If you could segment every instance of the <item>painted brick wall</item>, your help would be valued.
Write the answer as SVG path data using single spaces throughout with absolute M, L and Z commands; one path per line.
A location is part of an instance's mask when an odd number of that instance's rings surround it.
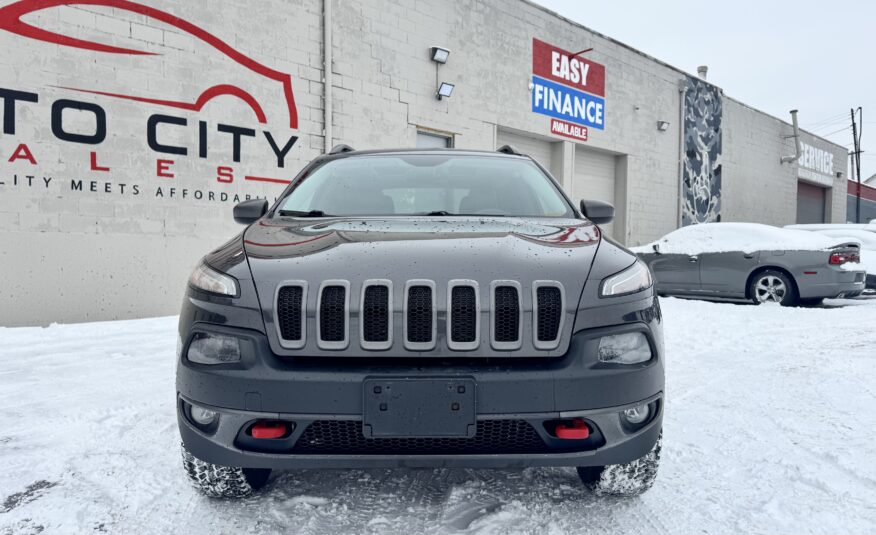
M 725 98 L 724 133 L 724 205 L 722 221 L 752 221 L 781 226 L 796 223 L 797 188 L 799 163 L 780 164 L 781 157 L 794 155 L 795 151 L 792 126 L 776 118 L 764 114 L 732 99 Z M 842 172 L 842 177 L 833 176 L 833 186 L 829 191 L 829 218 L 832 223 L 844 223 L 846 214 L 845 204 L 848 158 L 844 148 L 804 132 L 800 136 L 803 142 L 830 152 L 834 155 L 834 172 Z
M 62 46 L 0 31 L 0 87 L 39 94 L 37 103 L 20 102 L 15 105 L 15 133 L 0 136 L 0 325 L 13 325 L 96 320 L 175 314 L 180 306 L 188 274 L 201 256 L 242 229 L 231 218 L 234 195 L 273 198 L 282 191 L 282 184 L 244 180 L 243 175 L 287 179 L 322 149 L 321 46 L 321 5 L 312 2 L 277 0 L 260 2 L 257 10 L 237 2 L 188 2 L 150 1 L 147 5 L 189 21 L 258 62 L 292 76 L 300 125 L 293 131 L 280 84 L 252 72 L 208 44 L 170 25 L 137 13 L 101 6 L 60 6 L 27 15 L 21 20 L 47 30 L 102 44 L 150 52 L 156 55 L 113 54 Z M 97 146 L 59 141 L 52 133 L 51 108 L 59 98 L 98 104 L 106 113 L 106 139 Z M 234 96 L 221 96 L 196 112 L 80 92 L 61 87 L 95 90 L 158 99 L 196 99 L 205 88 L 230 83 L 251 93 L 262 106 L 267 122 L 262 125 L 251 108 Z M 157 153 L 148 147 L 146 132 L 148 116 L 157 113 L 186 118 L 189 125 L 159 125 L 158 138 L 162 144 L 187 147 L 187 156 Z M 62 125 L 68 132 L 94 133 L 95 117 L 90 113 L 66 110 Z M 232 136 L 216 131 L 219 123 L 255 129 L 255 137 L 242 137 L 240 162 L 234 162 Z M 292 135 L 300 137 L 280 169 L 262 131 L 270 131 L 281 145 Z M 208 126 L 207 158 L 198 158 L 198 124 L 202 119 Z M 172 160 L 172 178 L 157 177 L 157 163 L 161 159 Z M 217 180 L 219 166 L 234 168 L 234 180 L 229 183 Z M 20 144 L 26 144 L 36 164 L 23 157 L 9 162 Z M 91 170 L 90 152 L 95 151 L 98 165 L 110 171 Z M 81 191 L 70 185 L 82 181 Z

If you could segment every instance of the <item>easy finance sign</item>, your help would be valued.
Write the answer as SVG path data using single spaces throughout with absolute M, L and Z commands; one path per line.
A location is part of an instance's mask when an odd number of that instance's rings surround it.
M 533 112 L 552 117 L 551 124 L 551 132 L 584 141 L 587 139 L 587 127 L 599 129 L 604 129 L 605 97 L 605 66 L 586 59 L 537 39 L 533 39 L 533 68 L 531 102 Z

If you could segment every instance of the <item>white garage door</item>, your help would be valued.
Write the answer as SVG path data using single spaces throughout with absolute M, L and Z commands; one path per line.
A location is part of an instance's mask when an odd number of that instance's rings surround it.
M 544 167 L 550 171 L 552 160 L 552 143 L 547 141 L 518 134 L 500 130 L 497 133 L 497 148 L 507 144 L 513 146 L 522 153 L 530 156 L 537 161 Z
M 576 147 L 574 168 L 572 190 L 576 203 L 581 199 L 590 199 L 603 201 L 611 203 L 617 208 L 616 195 L 616 181 L 615 177 L 616 169 L 616 156 L 609 154 L 579 147 Z M 610 224 L 601 227 L 611 237 L 614 225 Z

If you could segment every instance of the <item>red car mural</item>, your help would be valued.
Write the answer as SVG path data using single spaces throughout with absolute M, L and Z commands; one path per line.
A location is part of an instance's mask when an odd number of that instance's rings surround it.
M 174 27 L 209 45 L 245 68 L 269 80 L 280 83 L 289 115 L 289 128 L 298 129 L 298 117 L 292 87 L 291 75 L 274 70 L 237 51 L 225 42 L 195 25 L 171 14 L 148 6 L 125 0 L 22 0 L 0 8 L 0 29 L 22 36 L 54 44 L 106 53 L 139 56 L 154 56 L 159 54 L 151 52 L 114 46 L 71 37 L 36 27 L 21 20 L 24 16 L 41 10 L 63 6 L 99 6 L 124 10 L 148 17 Z M 268 120 L 261 105 L 252 94 L 233 84 L 218 84 L 207 88 L 189 101 L 146 97 L 64 86 L 65 89 L 194 111 L 199 111 L 214 98 L 226 95 L 237 97 L 252 109 L 258 121 L 264 125 Z

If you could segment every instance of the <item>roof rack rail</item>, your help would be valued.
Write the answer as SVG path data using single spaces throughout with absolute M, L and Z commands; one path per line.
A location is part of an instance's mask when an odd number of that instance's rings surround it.
M 338 144 L 333 147 L 329 152 L 330 155 L 345 153 L 354 151 L 355 149 L 346 144 Z
M 524 156 L 524 154 L 519 151 L 512 145 L 506 144 L 497 149 L 497 152 L 505 154 L 516 155 Z

